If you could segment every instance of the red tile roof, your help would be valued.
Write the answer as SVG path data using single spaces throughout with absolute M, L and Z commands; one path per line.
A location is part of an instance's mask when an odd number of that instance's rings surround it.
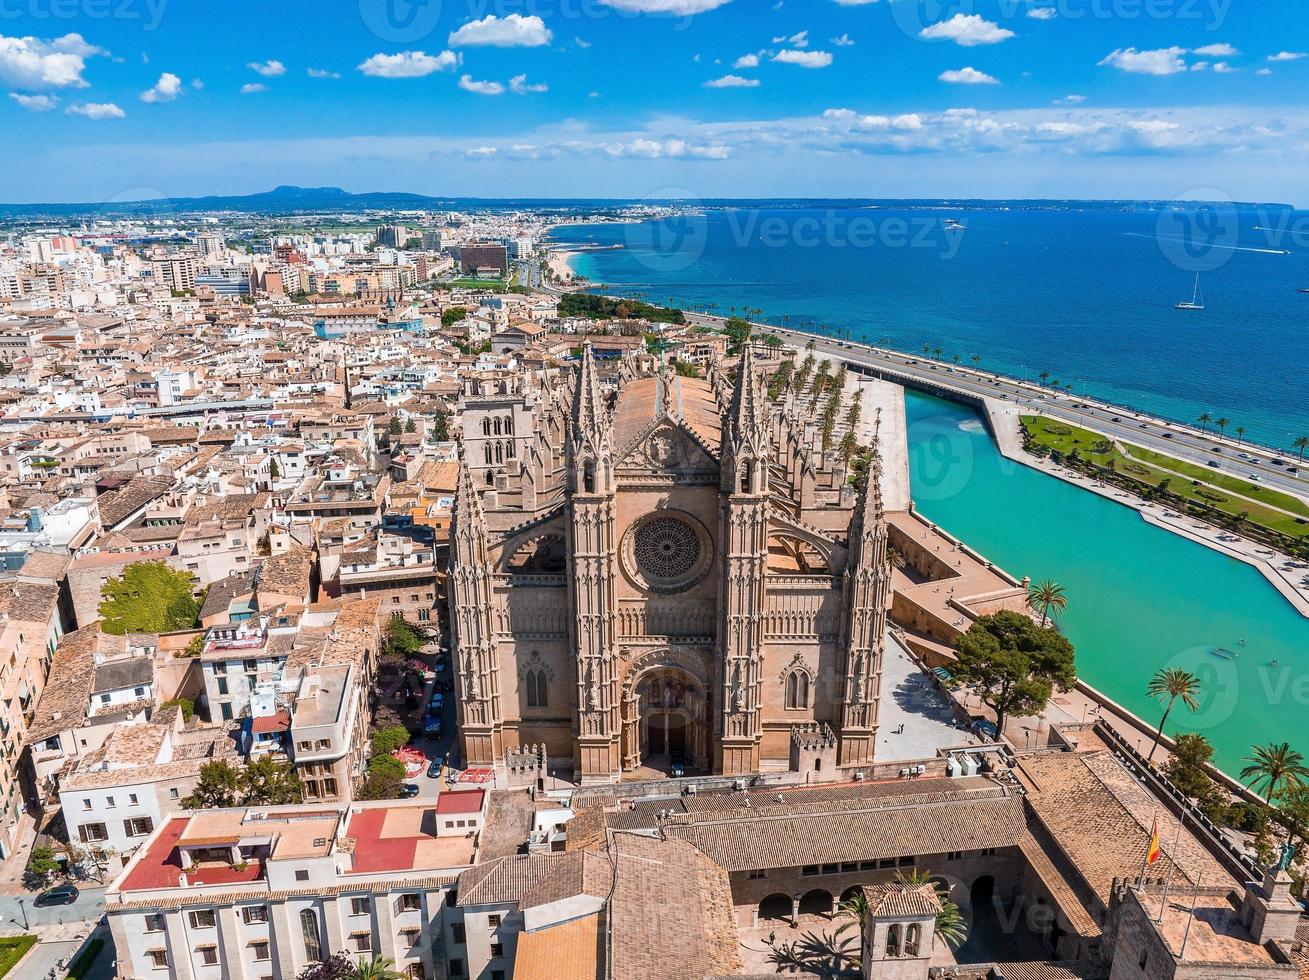
M 441 793 L 438 798 L 436 812 L 440 814 L 463 814 L 480 812 L 482 808 L 484 799 L 484 791 L 479 789 L 455 791 Z

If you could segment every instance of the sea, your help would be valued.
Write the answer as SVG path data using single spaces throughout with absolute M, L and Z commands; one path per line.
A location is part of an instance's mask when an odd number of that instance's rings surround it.
M 575 269 L 607 292 L 724 315 L 737 314 L 916 352 L 928 351 L 1032 380 L 1049 371 L 1047 382 L 1191 423 L 1203 413 L 1231 420 L 1227 431 L 1282 448 L 1308 430 L 1309 296 L 1309 242 L 1303 240 L 1306 214 L 1283 208 L 1124 205 L 1097 209 L 1051 203 L 1040 207 L 960 205 L 724 208 L 633 224 L 576 225 L 554 231 L 558 246 L 588 248 L 573 259 Z M 1129 508 L 1002 457 L 977 415 L 968 408 L 910 391 L 906 395 L 912 495 L 918 510 L 1016 576 L 1055 580 L 1066 588 L 1070 606 L 1058 624 L 1076 646 L 1078 676 L 1153 724 L 1163 709 L 1145 693 L 1148 679 L 1158 668 L 1183 667 L 1201 678 L 1203 693 L 1197 711 L 1175 708 L 1167 730 L 1201 732 L 1215 744 L 1217 764 L 1236 776 L 1254 745 L 1287 741 L 1309 757 L 1309 624 L 1254 568 L 1148 524 Z M 1176 302 L 1202 300 L 1203 311 L 1178 311 Z
M 810 206 L 801 204 L 711 208 L 637 223 L 574 225 L 553 230 L 555 244 L 591 248 L 572 259 L 575 270 L 611 294 L 640 296 L 649 302 L 729 315 L 749 310 L 753 318 L 919 353 L 940 350 L 943 358 L 1034 379 L 1194 425 L 1202 414 L 1230 420 L 1225 431 L 1287 451 L 1298 436 L 1309 435 L 1309 328 L 1309 277 L 1309 213 L 1282 206 L 1121 203 L 1097 208 L 1062 202 L 991 207 L 981 202 Z M 1199 298 L 1203 311 L 1178 311 L 1175 304 Z

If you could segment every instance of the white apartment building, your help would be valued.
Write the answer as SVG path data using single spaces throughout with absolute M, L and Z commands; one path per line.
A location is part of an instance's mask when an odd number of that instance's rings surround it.
M 437 800 L 196 811 L 176 814 L 162 822 L 106 891 L 106 911 L 121 975 L 152 980 L 292 980 L 308 965 L 339 952 L 358 958 L 383 955 L 407 978 L 447 976 L 446 920 L 453 916 L 458 876 L 477 862 L 478 838 L 466 821 L 484 819 L 488 795 L 480 789 L 444 794 Z

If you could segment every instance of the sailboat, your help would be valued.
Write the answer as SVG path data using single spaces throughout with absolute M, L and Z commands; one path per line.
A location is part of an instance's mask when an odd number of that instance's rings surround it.
M 1201 311 L 1205 309 L 1203 295 L 1199 287 L 1199 274 L 1197 274 L 1195 284 L 1192 301 L 1188 302 L 1184 301 L 1180 302 L 1175 305 L 1175 310 L 1197 311 Z

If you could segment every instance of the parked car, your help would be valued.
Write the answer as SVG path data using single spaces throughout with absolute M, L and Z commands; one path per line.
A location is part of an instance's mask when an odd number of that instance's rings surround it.
M 1207 463 L 1210 467 L 1220 468 L 1221 464 L 1215 460 L 1208 460 Z
M 412 799 L 418 797 L 421 791 L 419 785 L 412 783 L 406 783 L 401 785 L 401 797 L 405 799 Z
M 439 758 L 434 758 L 430 763 L 427 772 L 427 777 L 433 779 L 439 778 L 442 767 L 442 760 Z
M 670 758 L 670 767 L 671 775 L 675 778 L 679 778 L 684 776 L 686 771 L 686 760 L 684 756 L 680 754 L 672 754 Z
M 438 738 L 441 736 L 443 729 L 441 718 L 429 716 L 424 726 L 423 732 L 424 736 Z
M 71 905 L 77 900 L 80 894 L 78 888 L 70 884 L 64 884 L 50 889 L 40 894 L 34 901 L 35 907 L 43 907 L 65 905 Z

